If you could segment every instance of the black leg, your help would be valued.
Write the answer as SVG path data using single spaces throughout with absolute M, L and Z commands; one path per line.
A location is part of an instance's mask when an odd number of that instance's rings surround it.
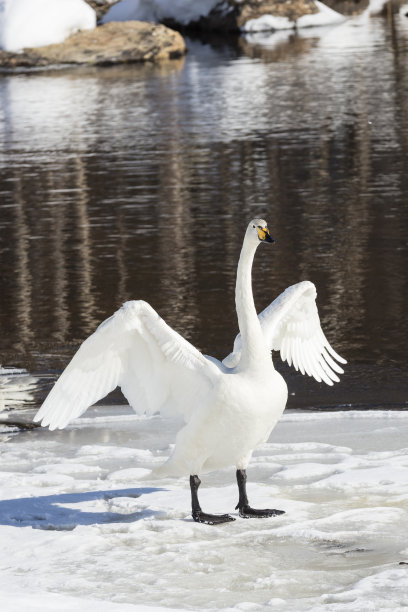
M 211 524 L 219 524 L 227 522 L 234 521 L 234 518 L 227 514 L 221 515 L 217 515 L 207 514 L 202 511 L 198 499 L 198 487 L 200 486 L 201 482 L 197 475 L 190 475 L 190 482 L 192 505 L 192 514 L 194 521 L 202 523 Z
M 244 518 L 262 518 L 280 515 L 284 513 L 284 511 L 272 509 L 254 509 L 249 506 L 248 499 L 246 491 L 246 481 L 247 479 L 246 470 L 237 470 L 236 474 L 239 491 L 239 501 L 236 507 L 239 511 L 240 516 Z

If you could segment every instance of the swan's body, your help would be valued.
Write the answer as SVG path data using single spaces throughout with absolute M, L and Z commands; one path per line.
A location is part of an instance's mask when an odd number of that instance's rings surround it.
M 197 490 L 200 483 L 197 474 L 236 465 L 240 496 L 239 507 L 241 516 L 269 516 L 280 512 L 273 510 L 254 510 L 249 507 L 245 489 L 245 471 L 254 449 L 267 440 L 285 407 L 287 399 L 287 387 L 283 377 L 274 369 L 270 349 L 281 350 L 281 357 L 301 371 L 329 384 L 338 379 L 335 373 L 343 371 L 333 359 L 345 363 L 331 348 L 321 329 L 315 301 L 316 291 L 312 283 L 305 281 L 290 287 L 257 317 L 252 295 L 251 274 L 253 258 L 260 241 L 272 242 L 265 221 L 256 218 L 248 225 L 237 270 L 236 304 L 240 333 L 235 340 L 233 352 L 222 362 L 202 354 L 166 324 L 145 301 L 127 302 L 84 342 L 48 396 L 34 419 L 53 429 L 65 427 L 72 419 L 79 416 L 90 406 L 119 385 L 134 410 L 141 413 L 182 414 L 186 424 L 178 433 L 174 452 L 167 462 L 155 471 L 165 475 L 189 474 L 192 493 L 193 517 L 198 521 L 211 523 L 232 520 L 229 515 L 216 516 L 204 514 L 198 504 Z

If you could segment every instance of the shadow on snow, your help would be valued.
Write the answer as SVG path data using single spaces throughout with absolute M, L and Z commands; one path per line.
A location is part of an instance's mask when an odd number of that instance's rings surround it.
M 165 490 L 160 488 L 146 488 L 138 488 L 62 494 L 5 500 L 0 501 L 0 525 L 17 526 L 23 527 L 30 526 L 35 529 L 54 530 L 73 530 L 76 526 L 113 523 L 127 523 L 150 517 L 157 516 L 161 513 L 146 509 L 126 514 L 104 511 L 95 512 L 72 508 L 66 505 L 88 502 L 104 502 L 108 504 L 110 500 L 121 497 L 139 498 L 144 495 Z

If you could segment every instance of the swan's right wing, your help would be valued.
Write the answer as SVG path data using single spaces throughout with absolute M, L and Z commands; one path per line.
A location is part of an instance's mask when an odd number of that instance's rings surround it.
M 264 310 L 258 316 L 266 346 L 272 350 L 280 351 L 281 359 L 286 361 L 304 374 L 314 377 L 319 382 L 323 381 L 329 385 L 340 380 L 336 374 L 342 374 L 343 370 L 337 363 L 347 363 L 344 359 L 336 353 L 329 343 L 322 330 L 316 303 L 316 289 L 313 283 L 306 280 L 288 288 Z M 242 343 L 240 333 L 235 339 L 233 352 L 223 360 L 223 364 L 230 368 L 236 366 L 240 361 Z
M 111 317 L 101 324 L 98 328 L 81 346 L 54 386 L 35 417 L 44 426 L 49 425 L 50 429 L 63 428 L 73 419 L 83 414 L 88 407 L 104 397 L 119 385 L 128 402 L 136 412 L 152 414 L 159 411 L 165 414 L 182 414 L 187 421 L 200 399 L 210 393 L 219 372 L 217 366 L 205 357 L 193 346 L 165 323 L 148 303 L 141 301 L 132 301 L 126 303 Z

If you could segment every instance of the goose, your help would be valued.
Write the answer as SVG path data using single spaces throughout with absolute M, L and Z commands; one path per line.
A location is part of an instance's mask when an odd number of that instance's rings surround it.
M 256 217 L 247 227 L 237 268 L 235 298 L 239 329 L 232 351 L 223 361 L 203 354 L 168 325 L 148 303 L 141 300 L 129 301 L 102 323 L 91 336 L 84 341 L 50 392 L 34 419 L 51 430 L 62 428 L 119 385 L 130 406 L 139 414 L 183 415 L 185 424 L 177 434 L 174 450 L 168 460 L 153 471 L 160 476 L 185 476 L 190 478 L 192 516 L 194 521 L 214 525 L 236 520 L 229 514 L 209 514 L 203 511 L 198 500 L 199 475 L 230 466 L 235 466 L 238 489 L 238 503 L 236 509 L 242 518 L 263 518 L 283 514 L 283 510 L 251 508 L 246 489 L 246 470 L 254 449 L 267 440 L 286 406 L 288 391 L 283 377 L 274 367 L 270 351 L 280 351 L 280 357 L 301 372 L 332 385 L 343 371 L 339 364 L 347 362 L 333 350 L 322 331 L 316 304 L 316 287 L 306 280 L 289 287 L 258 316 L 254 304 L 251 275 L 254 256 L 260 243 L 274 243 L 265 220 Z

